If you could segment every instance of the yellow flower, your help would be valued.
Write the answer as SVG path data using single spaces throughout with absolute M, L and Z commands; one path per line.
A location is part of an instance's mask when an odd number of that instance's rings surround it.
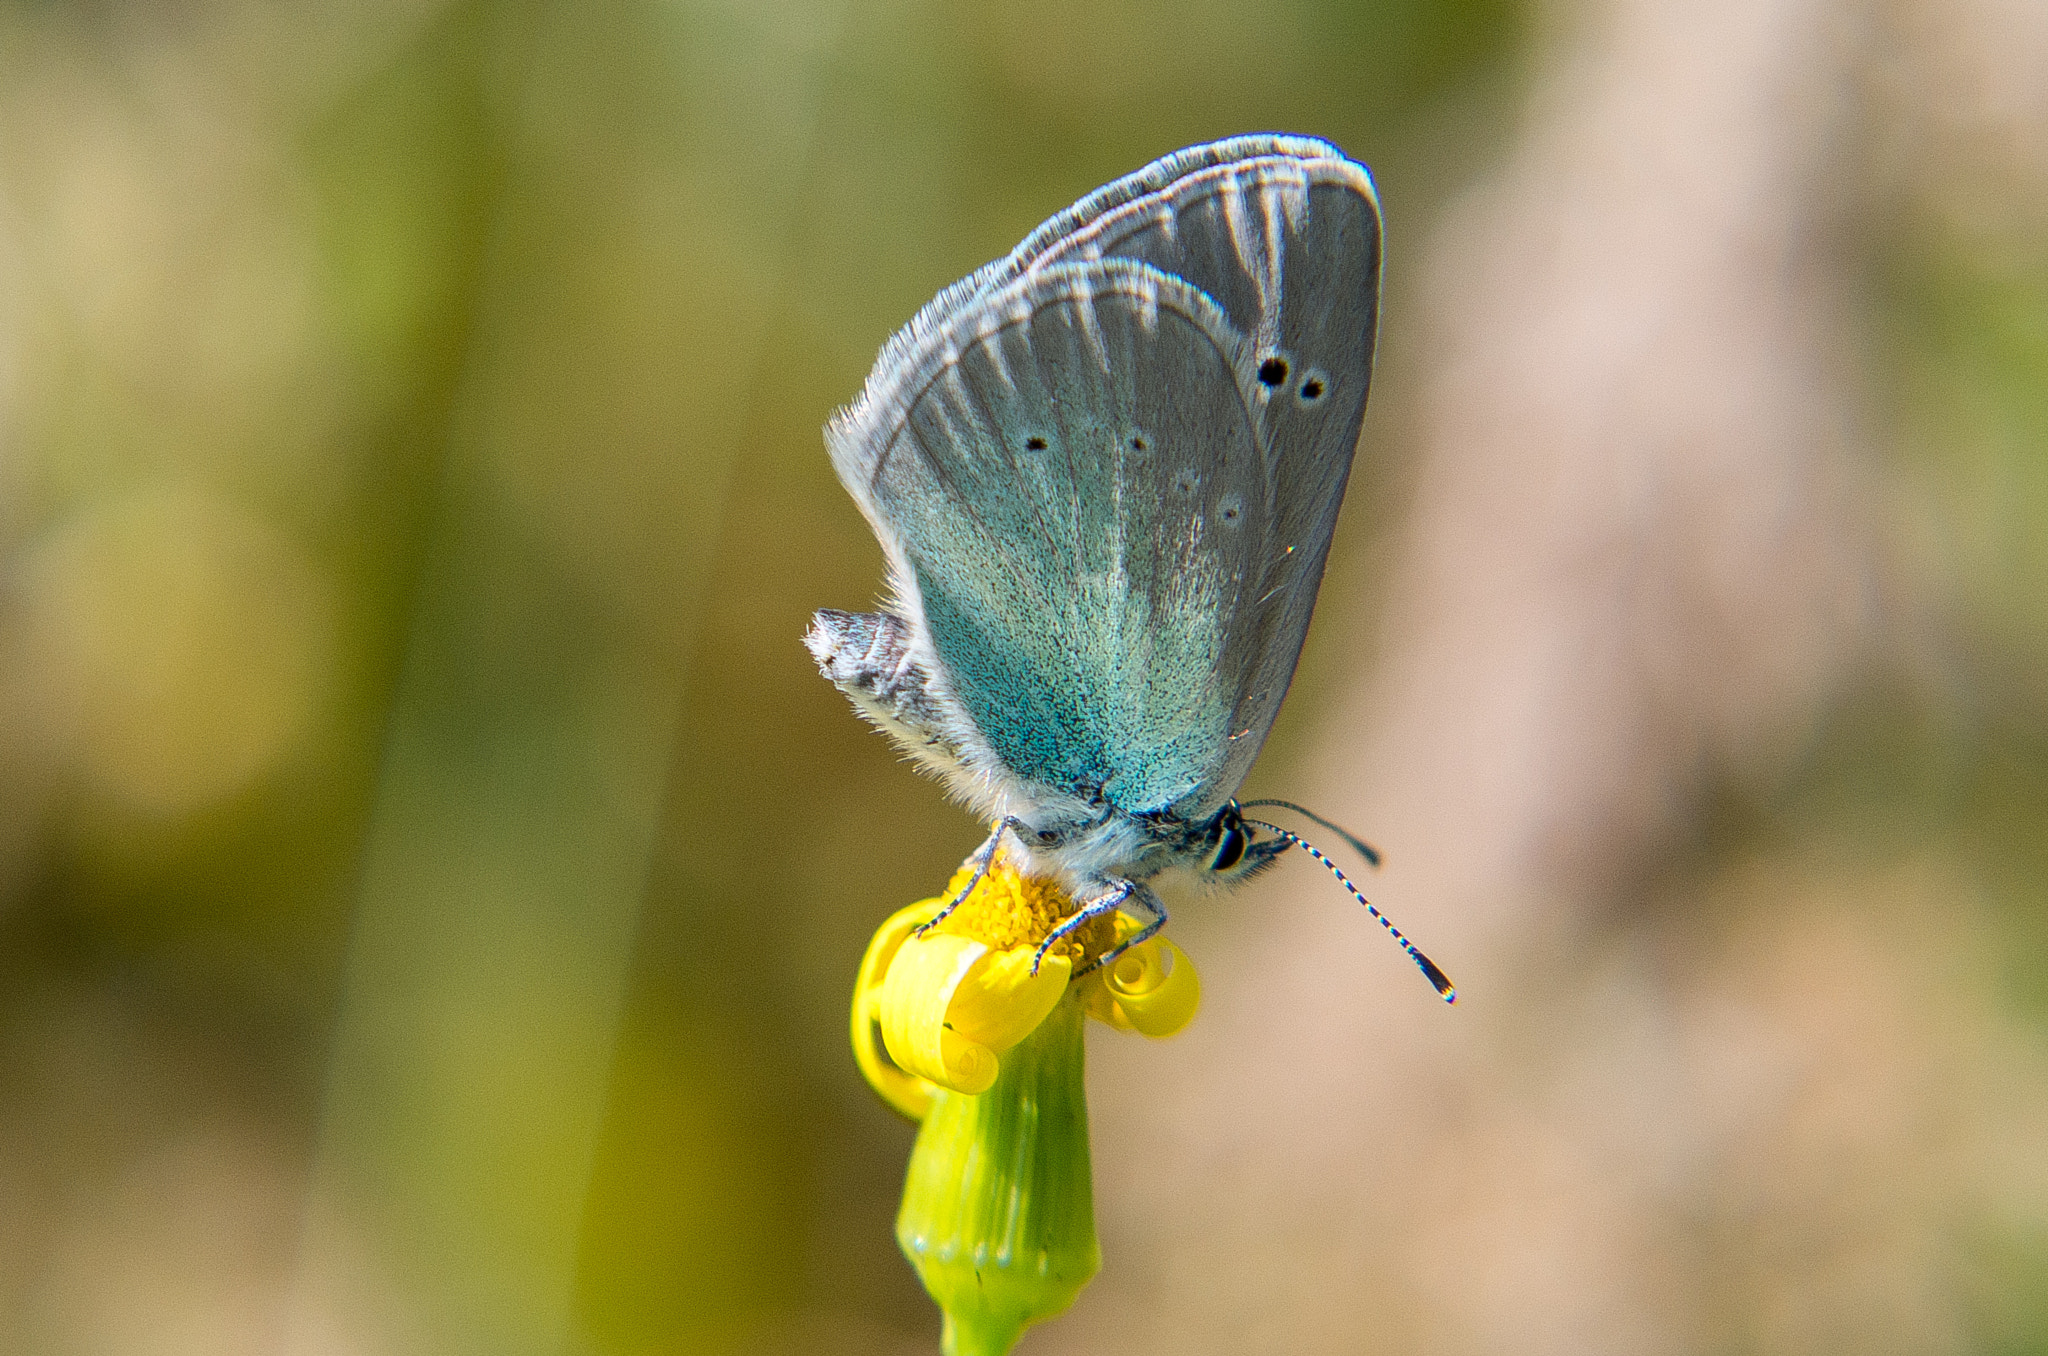
M 1057 884 L 1024 876 L 1000 852 L 981 883 L 944 921 L 919 937 L 916 930 L 972 879 L 965 866 L 944 895 L 899 910 L 877 931 L 860 966 L 851 1015 L 853 1049 L 864 1076 L 889 1105 L 922 1124 L 910 1164 L 897 1230 L 899 1243 L 944 1313 L 946 1356 L 1001 1356 L 1029 1324 L 1064 1311 L 1100 1266 L 1093 1225 L 1081 1033 L 1084 1013 L 1122 1030 L 1163 1038 L 1183 1028 L 1199 1007 L 1200 982 L 1186 954 L 1161 937 L 1130 948 L 1103 967 L 1096 962 L 1114 946 L 1133 937 L 1140 925 L 1120 915 L 1092 922 L 1051 948 L 1032 974 L 1037 947 L 1077 905 Z
M 1049 951 L 1033 976 L 1031 964 L 1043 937 L 1076 906 L 1054 882 L 1025 877 L 1000 853 L 979 886 L 948 918 L 922 937 L 913 934 L 971 879 L 971 868 L 963 866 L 943 896 L 914 903 L 891 916 L 873 936 L 859 970 L 851 1016 L 851 1040 L 857 1064 L 877 1094 L 909 1119 L 924 1120 L 935 1088 L 976 1095 L 994 1084 L 1001 1055 L 1035 1030 L 1069 988 L 1070 976 L 1137 932 L 1141 925 L 1122 914 L 1090 924 Z M 1171 941 L 1158 937 L 1124 952 L 1106 968 L 1092 968 L 1074 987 L 1088 1014 L 1116 1028 L 1162 1039 L 1192 1021 L 1200 1000 L 1200 981 L 1191 960 Z

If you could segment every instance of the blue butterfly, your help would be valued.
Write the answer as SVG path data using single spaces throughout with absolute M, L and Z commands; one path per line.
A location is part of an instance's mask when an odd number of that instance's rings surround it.
M 1234 797 L 1264 742 L 1291 681 L 1313 608 L 1368 399 L 1380 290 L 1381 222 L 1370 173 L 1321 139 L 1258 134 L 1187 148 L 1099 189 L 1034 230 L 1013 252 L 943 291 L 884 347 L 861 395 L 826 426 L 832 464 L 886 550 L 893 598 L 880 614 L 820 611 L 805 641 L 825 674 L 869 718 L 997 827 L 972 857 L 977 882 L 1007 834 L 1030 872 L 1057 876 L 1081 904 L 1044 945 L 1108 910 L 1137 908 L 1151 917 L 1132 945 L 1163 927 L 1167 913 L 1147 881 L 1177 867 L 1221 883 L 1244 879 L 1296 844 L 1337 868 L 1292 832 L 1246 817 Z M 1447 978 L 1373 909 L 1443 995 L 1455 996 Z

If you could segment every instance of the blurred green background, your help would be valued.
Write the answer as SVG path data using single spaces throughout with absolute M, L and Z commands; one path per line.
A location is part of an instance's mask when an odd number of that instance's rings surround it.
M 1384 367 L 1316 638 L 1257 785 L 1285 795 L 1290 771 L 1357 736 L 1332 716 L 1398 637 L 1370 639 L 1430 446 L 1427 276 L 1441 220 L 1543 120 L 1544 73 L 1598 60 L 1612 7 L 1531 10 L 1510 0 L 967 6 L 932 0 L 360 0 L 15 1 L 0 8 L 0 1350 L 52 1354 L 920 1351 L 937 1325 L 890 1233 L 910 1133 L 868 1095 L 844 1050 L 844 1005 L 861 946 L 889 911 L 935 891 L 980 831 L 851 715 L 799 646 L 811 610 L 871 603 L 881 555 L 825 463 L 818 428 L 921 302 L 1087 190 L 1183 144 L 1259 128 L 1325 135 L 1374 166 L 1390 217 Z M 1935 860 L 1970 892 L 1962 1048 L 1993 1051 L 2013 1097 L 2039 1108 L 2048 984 L 2048 173 L 2038 98 L 1967 172 L 1974 197 L 1926 190 L 1891 61 L 1943 12 L 1897 7 L 1849 44 L 1814 244 L 1827 260 L 1852 499 L 1880 619 L 1749 772 L 1699 759 L 1663 831 L 1612 841 L 1569 935 L 1625 940 L 1714 894 L 1725 871 L 1824 839 L 1827 862 Z M 1911 1284 L 1933 1286 L 1944 1321 L 1894 1350 L 2048 1351 L 2048 1139 L 2013 1138 L 2009 1211 L 1942 1197 Z M 1736 1290 L 1704 1297 L 1643 1350 L 1829 1350 L 1761 1321 Z M 1280 1327 L 1215 1350 L 1493 1349 L 1473 1338 Z M 1428 942 L 1429 881 L 1410 877 L 1397 915 Z

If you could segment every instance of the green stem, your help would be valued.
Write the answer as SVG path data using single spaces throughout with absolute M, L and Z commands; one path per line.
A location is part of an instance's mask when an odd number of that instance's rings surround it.
M 1070 993 L 1030 1037 L 1002 1055 L 998 1081 L 978 1097 L 941 1091 L 924 1121 L 913 1151 L 897 1226 L 898 1242 L 945 1315 L 944 1356 L 1004 1356 L 1029 1324 L 1065 1311 L 1101 1266 L 1094 1228 L 1084 1080 L 1083 1007 Z

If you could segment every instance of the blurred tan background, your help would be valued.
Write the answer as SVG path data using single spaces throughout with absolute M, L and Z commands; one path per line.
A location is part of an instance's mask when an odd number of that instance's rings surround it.
M 1388 296 L 1375 404 L 1301 679 L 1249 791 L 1305 799 L 1387 850 L 1373 894 L 1461 983 L 1446 1012 L 1377 930 L 1305 859 L 1230 899 L 1185 901 L 1174 923 L 1210 994 L 1196 1027 L 1166 1046 L 1090 1038 L 1103 1277 L 1024 1349 L 1051 1352 L 2048 1353 L 2048 12 L 2033 0 L 1500 0 L 962 6 L 935 0 L 12 1 L 0 7 L 0 1350 L 39 1356 L 478 1356 L 933 1351 L 938 1321 L 890 1237 L 909 1131 L 870 1097 L 843 1047 L 844 1003 L 865 937 L 895 907 L 933 892 L 980 832 L 853 717 L 798 644 L 810 610 L 873 600 L 880 554 L 827 467 L 817 430 L 916 306 L 1085 191 L 1181 144 L 1258 128 L 1327 135 L 1376 169 L 1389 215 Z

